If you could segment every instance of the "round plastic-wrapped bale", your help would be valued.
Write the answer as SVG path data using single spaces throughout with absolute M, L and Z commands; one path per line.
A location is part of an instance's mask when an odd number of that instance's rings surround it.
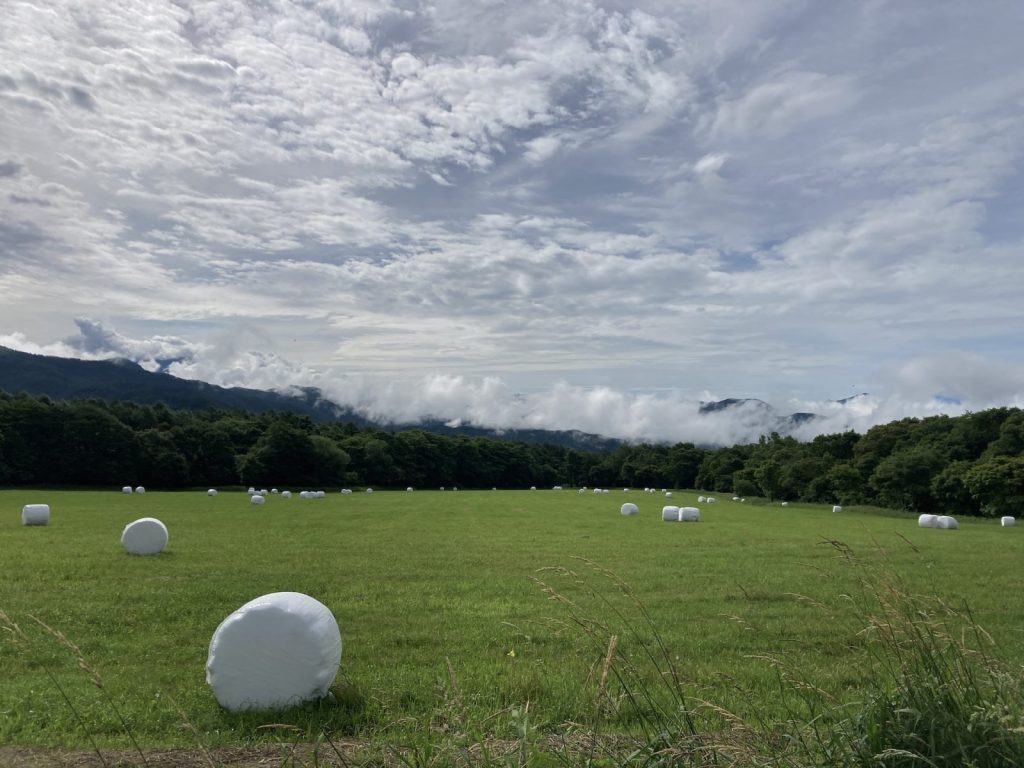
M 670 491 L 668 491 L 664 493 L 664 496 L 667 498 L 671 498 L 673 497 L 673 493 Z
M 636 504 L 628 502 L 621 505 L 620 514 L 629 516 L 638 514 L 638 508 Z
M 1016 524 L 1016 519 L 1012 516 L 1001 516 L 1001 526 L 1004 527 L 1012 526 Z
M 695 507 L 682 507 L 679 511 L 679 522 L 698 522 L 700 518 L 699 509 Z
M 706 497 L 702 495 L 698 497 L 698 502 L 701 503 L 705 503 L 706 501 Z
M 139 486 L 135 488 L 135 493 L 138 494 L 143 494 L 147 491 L 146 490 L 143 486 Z
M 780 506 L 784 507 L 788 507 L 789 502 L 788 501 L 784 501 L 782 502 L 781 502 Z
M 165 548 L 168 541 L 168 532 L 166 527 L 159 519 L 148 517 L 136 520 L 125 527 L 121 537 L 121 543 L 127 554 L 140 555 L 154 555 L 160 553 Z
M 251 496 L 250 503 L 253 505 L 264 505 L 266 501 L 265 497 L 259 494 L 255 494 Z
M 372 487 L 368 487 L 365 492 L 368 493 L 373 493 L 373 489 Z
M 323 697 L 337 674 L 342 654 L 342 641 L 337 622 L 328 608 L 310 596 L 295 592 L 278 592 L 256 598 L 232 613 L 218 626 L 211 639 L 206 667 L 206 679 L 220 705 L 231 711 L 276 709 Z
M 936 527 L 942 529 L 958 529 L 958 523 L 955 518 L 948 516 L 938 516 Z
M 281 493 L 281 497 L 285 499 L 289 499 L 292 498 L 292 492 L 288 490 L 286 490 Z
M 842 506 L 838 505 L 834 505 L 832 509 L 833 514 L 834 513 L 841 513 L 842 511 Z
M 50 514 L 50 509 L 48 504 L 28 504 L 23 506 L 21 518 L 22 525 L 48 525 Z
M 251 486 L 247 489 L 247 494 L 251 495 L 257 492 L 256 491 L 255 487 Z
M 207 491 L 207 495 L 210 497 L 214 497 L 218 495 L 218 491 L 212 488 Z
M 679 522 L 680 510 L 678 506 L 664 506 L 662 512 L 662 520 L 666 522 Z
M 938 516 L 933 514 L 921 514 L 918 518 L 918 526 L 922 528 L 934 528 L 938 527 Z
M 131 486 L 123 486 L 122 489 L 122 493 L 127 494 L 133 494 L 133 490 Z
M 410 486 L 406 488 L 406 492 L 414 492 L 414 488 Z

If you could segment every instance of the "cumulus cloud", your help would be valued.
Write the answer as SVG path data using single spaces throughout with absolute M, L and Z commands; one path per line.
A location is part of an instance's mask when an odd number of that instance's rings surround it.
M 821 401 L 857 390 L 907 392 L 926 409 L 933 395 L 962 400 L 970 384 L 938 366 L 906 363 L 974 350 L 1011 367 L 1018 364 L 1021 164 L 1024 153 L 1024 78 L 1017 30 L 1024 12 L 1011 4 L 973 8 L 952 0 L 817 6 L 791 0 L 696 2 L 584 0 L 522 0 L 511 15 L 503 4 L 460 0 L 319 0 L 301 3 L 152 3 L 145 0 L 26 0 L 11 6 L 0 32 L 0 327 L 13 339 L 57 339 L 73 317 L 103 317 L 134 338 L 162 339 L 150 350 L 85 329 L 76 339 L 44 343 L 77 355 L 122 354 L 156 367 L 171 359 L 178 375 L 288 387 L 315 370 L 414 382 L 430 372 L 456 377 L 453 393 L 494 378 L 516 391 L 556 392 L 556 381 L 604 404 L 623 435 L 686 416 L 701 391 Z M 229 346 L 238 329 L 258 329 L 250 344 Z M 179 341 L 197 327 L 210 351 Z M 651 404 L 631 390 L 670 391 Z

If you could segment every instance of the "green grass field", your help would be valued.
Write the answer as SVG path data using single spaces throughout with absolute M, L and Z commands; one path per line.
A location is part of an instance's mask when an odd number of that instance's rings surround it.
M 0 642 L 0 744 L 87 747 L 86 729 L 104 746 L 128 744 L 117 710 L 143 747 L 238 744 L 274 736 L 265 723 L 293 724 L 310 740 L 325 730 L 343 737 L 398 740 L 445 727 L 448 718 L 500 737 L 516 724 L 516 710 L 529 702 L 532 721 L 540 731 L 559 732 L 596 718 L 600 668 L 609 634 L 619 636 L 618 654 L 640 666 L 658 634 L 689 691 L 745 717 L 773 716 L 780 706 L 777 676 L 762 654 L 784 655 L 813 683 L 844 697 L 855 697 L 862 682 L 860 621 L 850 608 L 866 573 L 896 574 L 911 590 L 969 606 L 976 621 L 992 635 L 996 654 L 1016 665 L 1024 661 L 1024 600 L 1020 592 L 1024 529 L 999 527 L 998 522 L 962 519 L 960 531 L 919 530 L 913 517 L 873 510 L 732 503 L 703 504 L 700 524 L 661 523 L 662 504 L 696 504 L 696 493 L 681 491 L 670 501 L 636 491 L 601 494 L 549 491 L 331 493 L 322 501 L 270 496 L 263 507 L 252 506 L 242 492 L 223 492 L 213 499 L 200 491 L 129 496 L 113 491 L 0 491 L 0 607 L 27 635 L 27 644 L 7 632 Z M 232 714 L 220 709 L 205 681 L 205 661 L 212 632 L 229 613 L 256 596 L 275 591 L 303 591 L 329 606 L 339 622 L 344 644 L 341 668 L 328 700 L 284 712 Z M 160 518 L 171 532 L 167 550 L 157 557 L 132 557 L 118 543 L 123 525 L 144 515 Z M 92 685 L 71 651 L 32 620 L 33 616 L 69 638 L 102 680 L 102 690 Z M 50 503 L 49 526 L 20 526 L 22 504 Z M 628 583 L 654 623 L 650 628 L 633 602 L 588 560 Z M 622 706 L 607 727 L 629 730 L 630 709 Z M 538 579 L 576 603 L 576 610 L 548 597 Z M 620 517 L 619 505 L 627 499 L 640 505 L 638 517 Z M 853 565 L 829 540 L 845 543 L 861 565 Z M 595 619 L 592 638 L 571 618 Z M 49 675 L 63 687 L 75 708 L 69 707 Z

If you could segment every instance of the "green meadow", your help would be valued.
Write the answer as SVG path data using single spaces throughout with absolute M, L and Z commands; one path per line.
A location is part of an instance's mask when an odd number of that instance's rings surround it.
M 960 518 L 960 530 L 919 529 L 914 517 L 873 508 L 852 508 L 835 515 L 829 507 L 728 501 L 696 505 L 697 492 L 677 490 L 671 500 L 636 490 L 599 494 L 565 491 L 380 491 L 308 500 L 272 495 L 258 508 L 239 490 L 208 497 L 204 491 L 126 495 L 114 491 L 0 491 L 0 607 L 9 621 L 0 643 L 0 744 L 88 748 L 90 737 L 102 746 L 127 746 L 129 731 L 143 748 L 238 745 L 272 738 L 279 727 L 310 741 L 327 732 L 339 738 L 400 743 L 456 727 L 499 739 L 521 727 L 524 710 L 538 733 L 564 733 L 599 722 L 607 731 L 628 733 L 644 715 L 607 666 L 630 666 L 636 680 L 656 691 L 666 672 L 651 661 L 664 660 L 687 693 L 754 723 L 782 718 L 790 707 L 770 657 L 839 700 L 856 700 L 865 685 L 864 617 L 873 597 L 865 582 L 893 583 L 969 613 L 989 633 L 985 651 L 1017 667 L 1024 661 L 1024 598 L 1020 592 L 1024 528 L 1001 528 L 997 521 Z M 327 700 L 282 712 L 234 714 L 220 709 L 205 681 L 205 661 L 212 632 L 229 613 L 256 596 L 277 591 L 304 592 L 329 606 L 339 623 L 344 643 L 341 667 Z M 146 516 L 160 518 L 170 530 L 169 547 L 157 557 L 125 555 L 118 540 L 125 524 Z M 700 523 L 662 523 L 660 512 L 664 503 L 701 506 Z M 50 524 L 41 528 L 20 525 L 22 504 L 50 503 Z M 625 500 L 638 504 L 640 515 L 624 518 L 618 509 Z

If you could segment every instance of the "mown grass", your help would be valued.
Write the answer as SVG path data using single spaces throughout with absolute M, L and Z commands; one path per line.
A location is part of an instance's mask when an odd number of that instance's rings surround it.
M 645 735 L 685 689 L 699 730 L 728 729 L 729 719 L 692 703 L 700 698 L 746 722 L 780 722 L 804 705 L 800 688 L 779 686 L 779 663 L 793 669 L 837 703 L 866 701 L 877 679 L 861 621 L 850 620 L 849 596 L 863 592 L 863 566 L 895 572 L 908 592 L 940 595 L 948 606 L 970 605 L 974 619 L 992 635 L 991 652 L 1011 665 L 1024 662 L 1024 603 L 1019 594 L 1022 539 L 990 521 L 961 520 L 960 531 L 921 530 L 912 518 L 869 510 L 731 503 L 703 506 L 700 525 L 660 523 L 661 497 L 635 492 L 598 495 L 550 491 L 334 493 L 319 501 L 271 497 L 263 508 L 252 507 L 243 493 L 202 493 L 0 492 L 0 608 L 23 630 L 24 641 L 0 643 L 0 743 L 49 746 L 130 745 L 126 730 L 145 748 L 201 744 L 210 747 L 273 739 L 280 729 L 311 742 L 323 734 L 431 749 L 435 735 L 474 741 L 577 732 Z M 233 714 L 220 710 L 204 681 L 208 640 L 224 616 L 256 595 L 284 590 L 308 593 L 332 608 L 345 639 L 341 670 L 328 700 L 282 712 Z M 119 547 L 123 525 L 142 516 L 160 517 L 170 529 L 169 549 L 156 558 L 129 557 Z M 53 508 L 49 527 L 22 527 L 18 521 L 22 504 L 45 501 Z M 31 617 L 69 637 L 102 681 L 98 689 L 70 651 Z M 641 515 L 621 518 L 617 508 L 627 498 L 639 504 Z M 671 503 L 695 503 L 696 493 L 677 492 Z

